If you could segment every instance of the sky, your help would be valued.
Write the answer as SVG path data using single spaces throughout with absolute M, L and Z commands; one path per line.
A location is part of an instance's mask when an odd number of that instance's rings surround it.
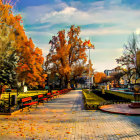
M 50 48 L 49 41 L 53 35 L 57 35 L 57 32 L 64 29 L 65 29 L 67 32 L 71 25 L 80 26 L 81 30 L 80 36 L 84 42 L 85 39 L 90 39 L 94 45 L 95 49 L 90 51 L 90 57 L 92 61 L 94 69 L 97 71 L 103 72 L 106 69 L 114 69 L 117 65 L 115 59 L 121 56 L 123 51 L 123 47 L 133 33 L 140 34 L 140 0 L 12 0 L 17 2 L 14 8 L 14 14 L 21 14 L 23 18 L 23 23 L 27 36 L 32 38 L 35 45 L 42 49 L 44 58 L 47 55 Z M 88 49 L 87 54 L 88 56 Z

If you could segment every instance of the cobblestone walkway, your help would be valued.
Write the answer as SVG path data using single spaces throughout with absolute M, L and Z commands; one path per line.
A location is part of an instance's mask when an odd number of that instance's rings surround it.
M 33 108 L 30 113 L 26 109 L 22 112 L 12 116 L 0 116 L 0 140 L 13 140 L 17 139 L 22 140 L 22 139 L 27 140 L 55 140 L 66 140 L 64 139 L 73 140 L 121 140 L 140 140 L 140 117 L 109 114 L 94 110 L 92 111 L 87 111 L 83 109 L 82 95 L 81 91 L 72 91 L 67 94 L 62 95 L 58 98 L 48 102 L 44 104 L 39 105 L 37 109 Z

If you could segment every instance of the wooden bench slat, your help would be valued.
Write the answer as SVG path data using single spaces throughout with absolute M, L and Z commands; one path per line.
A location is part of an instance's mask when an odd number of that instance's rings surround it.
M 28 98 L 24 98 L 23 97 L 22 102 L 26 102 L 32 100 L 32 97 L 26 97 Z

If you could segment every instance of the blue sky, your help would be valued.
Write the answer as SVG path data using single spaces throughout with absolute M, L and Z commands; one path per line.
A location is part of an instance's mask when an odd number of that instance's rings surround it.
M 81 33 L 80 35 L 84 41 L 84 39 L 90 39 L 95 46 L 95 50 L 91 50 L 91 59 L 93 64 L 96 71 L 103 71 L 106 69 L 111 69 L 117 66 L 115 59 L 121 56 L 123 48 L 124 43 L 126 43 L 130 35 L 134 32 L 138 34 L 140 33 L 140 0 L 79 0 L 20 0 L 15 0 L 16 4 L 13 11 L 17 14 L 21 14 L 23 18 L 23 22 L 25 30 L 28 36 L 32 38 L 36 46 L 40 47 L 43 51 L 43 55 L 46 56 L 50 48 L 48 43 L 51 38 L 51 36 L 56 35 L 58 31 L 64 29 L 68 30 L 71 25 L 80 26 L 81 28 Z

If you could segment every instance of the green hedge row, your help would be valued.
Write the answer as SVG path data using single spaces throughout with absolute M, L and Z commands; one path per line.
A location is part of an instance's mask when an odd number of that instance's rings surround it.
M 88 109 L 94 109 L 92 108 L 97 109 L 101 102 L 105 102 L 106 101 L 102 98 L 98 96 L 91 91 L 90 90 L 90 94 L 89 91 L 87 89 L 83 89 L 82 91 L 83 93 L 85 104 L 85 108 Z
M 134 100 L 134 96 L 130 94 L 126 94 L 121 92 L 108 90 L 105 90 L 105 93 L 107 93 L 115 95 L 126 99 L 130 99 L 132 102 Z M 101 91 L 101 90 L 100 89 L 100 91 Z

